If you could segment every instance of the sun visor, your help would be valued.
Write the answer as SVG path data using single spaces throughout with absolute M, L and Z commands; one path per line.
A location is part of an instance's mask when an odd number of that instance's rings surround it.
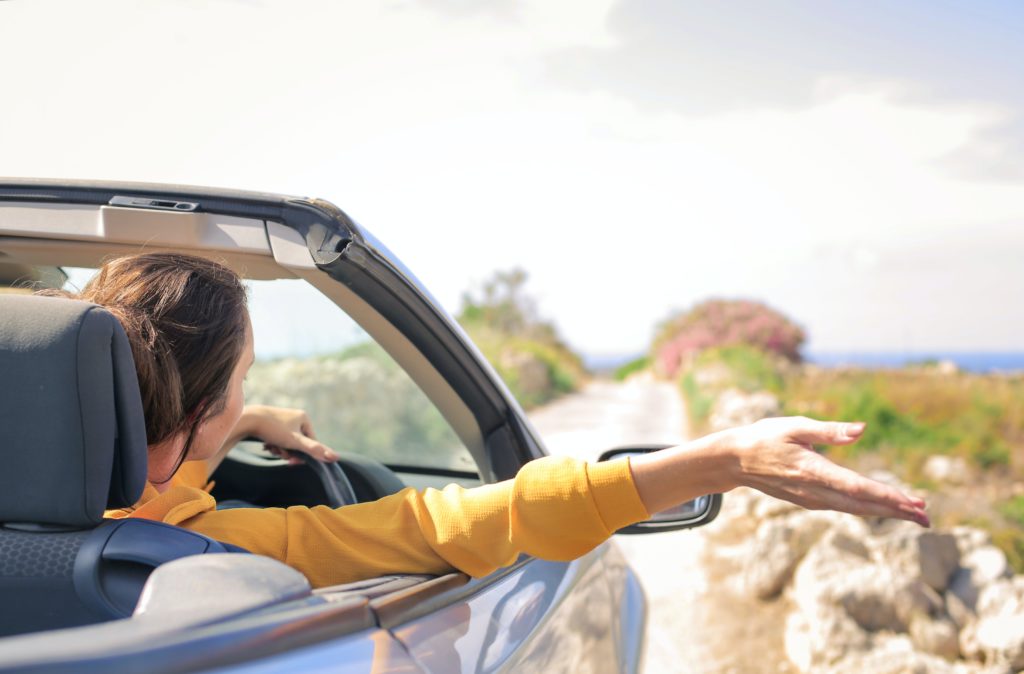
M 117 206 L 78 204 L 48 204 L 7 202 L 0 205 L 0 234 L 128 244 L 263 254 L 271 254 L 264 220 L 202 212 L 179 212 Z

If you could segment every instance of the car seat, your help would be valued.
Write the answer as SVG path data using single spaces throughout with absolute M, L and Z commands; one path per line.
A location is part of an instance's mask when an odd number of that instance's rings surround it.
M 151 571 L 163 562 L 193 554 L 240 550 L 184 529 L 143 519 L 103 520 L 104 510 L 129 506 L 140 498 L 147 474 L 147 447 L 141 399 L 129 342 L 117 318 L 100 307 L 86 302 L 55 297 L 0 294 L 0 568 L 0 635 L 74 626 L 129 616 Z

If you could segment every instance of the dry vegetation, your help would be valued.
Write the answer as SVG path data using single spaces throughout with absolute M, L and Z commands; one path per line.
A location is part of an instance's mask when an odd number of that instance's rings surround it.
M 826 369 L 800 363 L 799 351 L 804 332 L 770 307 L 749 302 L 716 300 L 701 304 L 666 322 L 651 350 L 655 370 L 677 381 L 687 400 L 693 430 L 705 432 L 720 394 L 731 388 L 746 392 L 768 391 L 779 399 L 782 414 L 867 422 L 866 433 L 856 445 L 825 448 L 832 459 L 863 471 L 885 470 L 929 494 L 931 520 L 941 527 L 967 523 L 988 530 L 1018 572 L 1024 572 L 1024 374 L 970 374 L 936 363 L 888 369 L 839 368 Z M 936 455 L 950 458 L 946 465 L 956 468 L 939 481 L 925 466 Z

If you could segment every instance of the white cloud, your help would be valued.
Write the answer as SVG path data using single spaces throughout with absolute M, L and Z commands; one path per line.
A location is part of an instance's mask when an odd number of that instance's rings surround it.
M 0 59 L 26 65 L 4 71 L 5 104 L 0 111 L 0 174 L 186 182 L 308 194 L 330 198 L 378 234 L 453 311 L 466 285 L 499 267 L 522 266 L 530 272 L 543 312 L 556 319 L 572 343 L 592 353 L 642 350 L 654 321 L 707 295 L 752 296 L 770 301 L 806 324 L 817 347 L 989 346 L 1015 348 L 1024 324 L 1024 308 L 1007 307 L 991 285 L 1021 286 L 1016 266 L 992 269 L 979 259 L 1024 224 L 1024 186 L 959 180 L 943 169 L 944 158 L 970 148 L 1009 113 L 995 104 L 929 105 L 905 95 L 907 83 L 825 78 L 811 107 L 795 110 L 737 112 L 696 118 L 642 109 L 608 94 L 553 91 L 544 76 L 544 53 L 561 46 L 609 43 L 603 19 L 610 3 L 529 3 L 511 21 L 487 13 L 455 16 L 405 3 L 90 3 L 0 3 Z M 903 259 L 925 244 L 947 251 L 939 268 L 907 266 Z M 965 233 L 983 227 L 968 257 L 956 255 Z M 937 295 L 929 289 L 949 286 L 960 290 Z M 982 327 L 986 314 L 1001 318 Z

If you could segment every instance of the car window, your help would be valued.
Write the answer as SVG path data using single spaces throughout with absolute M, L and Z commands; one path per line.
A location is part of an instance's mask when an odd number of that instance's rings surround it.
M 361 454 L 390 465 L 477 473 L 472 456 L 441 414 L 403 369 L 343 311 L 307 282 L 294 279 L 246 280 L 257 357 L 245 381 L 246 402 L 305 409 L 311 417 L 318 439 L 336 450 Z M 64 288 L 77 291 L 88 279 L 94 270 L 64 267 L 68 279 Z

